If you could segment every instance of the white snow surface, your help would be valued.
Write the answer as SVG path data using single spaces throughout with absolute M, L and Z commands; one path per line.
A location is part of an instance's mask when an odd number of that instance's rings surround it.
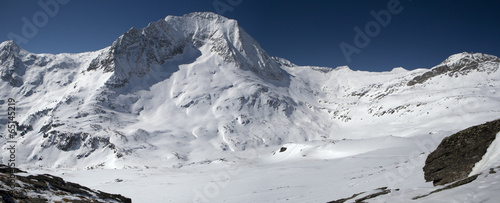
M 142 29 L 132 28 L 108 47 L 98 51 L 76 54 L 35 54 L 27 52 L 10 41 L 0 43 L 0 105 L 0 127 L 2 148 L 6 149 L 7 98 L 16 98 L 16 121 L 27 130 L 19 130 L 25 135 L 17 137 L 16 165 L 25 170 L 53 174 L 89 187 L 130 197 L 136 202 L 326 202 L 387 186 L 395 191 L 371 200 L 375 202 L 405 202 L 436 189 L 424 181 L 422 168 L 427 155 L 434 150 L 443 138 L 466 128 L 499 118 L 500 106 L 500 62 L 497 57 L 485 54 L 462 53 L 454 55 L 432 69 L 407 70 L 399 67 L 387 72 L 354 71 L 345 66 L 339 68 L 298 66 L 287 60 L 269 56 L 235 21 L 210 13 L 193 13 L 183 16 L 169 16 Z M 498 175 L 485 173 L 472 183 L 455 189 L 433 194 L 415 202 L 493 202 L 498 196 Z M 444 66 L 457 67 L 461 71 L 440 74 L 414 85 L 408 85 L 414 78 Z M 493 167 L 488 160 L 499 154 L 496 143 L 488 151 L 485 167 L 478 167 L 477 172 Z M 8 162 L 9 152 L 4 150 L 0 152 L 2 164 Z M 472 69 L 460 69 L 463 64 L 478 64 Z
M 491 143 L 487 150 L 486 154 L 482 157 L 481 161 L 477 162 L 471 172 L 470 175 L 474 175 L 483 172 L 487 171 L 491 168 L 493 168 L 497 166 L 500 166 L 500 139 L 498 139 L 498 138 L 500 134 L 499 132 L 496 136 L 495 140 Z

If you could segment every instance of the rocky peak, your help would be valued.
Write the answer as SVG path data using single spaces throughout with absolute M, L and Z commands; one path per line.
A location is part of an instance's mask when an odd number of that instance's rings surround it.
M 10 40 L 0 43 L 0 52 L 3 56 L 4 53 L 13 53 L 26 52 L 12 40 Z
M 186 17 L 190 17 L 197 18 L 201 19 L 214 20 L 218 22 L 223 22 L 231 19 L 229 19 L 225 17 L 212 12 L 194 12 L 189 14 L 183 15 Z M 173 16 L 168 16 L 171 17 Z
M 451 67 L 457 67 L 475 63 L 481 63 L 490 61 L 491 62 L 500 62 L 500 60 L 498 57 L 491 55 L 479 53 L 474 53 L 462 52 L 464 53 L 455 54 L 449 57 L 444 61 L 440 64 L 437 66 L 443 66 L 445 65 Z
M 472 71 L 489 72 L 495 72 L 498 68 L 498 64 L 500 60 L 498 57 L 486 54 L 478 53 L 472 53 L 462 52 L 464 53 L 455 54 L 451 56 L 437 66 L 432 69 L 437 70 L 447 74 L 451 76 L 464 75 L 468 74 Z M 487 65 L 496 63 L 497 65 L 492 67 L 487 66 Z
M 249 69 L 265 79 L 283 81 L 287 79 L 287 77 L 280 68 L 279 64 L 268 55 L 253 38 L 252 38 L 241 28 L 235 20 L 231 20 L 214 13 L 204 12 L 198 12 L 180 16 L 168 16 L 164 19 L 148 24 L 148 26 L 142 29 L 132 28 L 117 39 L 109 49 L 93 60 L 88 69 L 93 70 L 101 68 L 107 71 L 114 71 L 116 86 L 119 86 L 127 81 L 133 75 L 140 77 L 149 71 L 151 67 L 161 65 L 170 59 L 177 55 L 183 54 L 187 47 L 198 49 L 205 45 L 210 46 L 211 52 L 215 52 L 225 61 L 229 63 L 233 63 L 242 69 Z
M 0 64 L 7 62 L 5 61 L 14 60 L 14 58 L 15 58 L 19 59 L 28 54 L 28 52 L 23 49 L 14 42 L 15 41 L 10 40 L 8 41 L 7 41 L 0 43 Z
M 27 52 L 16 44 L 16 43 L 11 40 L 10 41 L 6 41 L 0 44 L 0 79 L 4 80 L 13 86 L 21 86 L 23 82 L 21 77 L 24 73 L 25 67 L 21 59 L 21 55 L 25 55 Z
M 287 80 L 287 76 L 282 71 L 278 62 L 268 55 L 262 48 L 259 43 L 252 38 L 243 28 L 241 28 L 236 20 L 229 19 L 214 13 L 208 12 L 195 12 L 181 17 L 171 16 L 166 16 L 165 21 L 175 29 L 180 31 L 197 47 L 207 44 L 211 46 L 211 51 L 215 52 L 227 62 L 232 63 L 243 69 L 248 69 L 265 79 L 272 80 L 283 81 Z
M 447 75 L 451 77 L 457 77 L 461 75 L 466 75 L 474 71 L 481 72 L 486 72 L 490 74 L 497 71 L 499 67 L 500 61 L 498 57 L 486 54 L 478 53 L 472 53 L 462 52 L 464 53 L 455 54 L 451 56 L 447 59 L 438 65 L 434 67 L 429 71 L 412 79 L 408 84 L 408 86 L 412 86 L 416 84 L 420 84 L 436 76 L 441 75 Z

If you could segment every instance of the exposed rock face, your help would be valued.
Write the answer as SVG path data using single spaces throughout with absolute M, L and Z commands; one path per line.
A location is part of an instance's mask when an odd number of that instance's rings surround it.
M 434 185 L 442 185 L 456 181 L 467 177 L 470 173 L 477 162 L 481 160 L 488 148 L 495 138 L 497 133 L 500 132 L 500 119 L 469 128 L 452 135 L 444 139 L 437 148 L 427 157 L 424 168 L 424 177 L 426 181 L 433 181 Z
M 25 68 L 23 62 L 19 57 L 19 52 L 24 51 L 12 41 L 8 41 L 2 44 L 0 48 L 0 79 L 6 81 L 11 85 L 15 87 L 20 87 L 23 83 L 22 75 L 24 74 Z
M 15 168 L 10 168 L 0 164 L 0 179 L 2 180 L 0 183 L 0 197 L 2 198 L 2 202 L 49 202 L 53 199 L 62 199 L 62 202 L 131 202 L 131 199 L 115 194 L 110 194 L 95 190 L 93 190 L 78 184 L 64 181 L 62 178 L 46 174 L 40 175 L 27 175 L 26 172 Z M 15 183 L 12 185 L 5 184 L 13 177 Z
M 110 87 L 118 88 L 124 86 L 134 76 L 141 78 L 154 67 L 158 67 L 166 62 L 190 49 L 194 50 L 206 44 L 210 45 L 211 51 L 216 53 L 227 62 L 233 63 L 238 67 L 244 70 L 248 69 L 265 79 L 285 82 L 289 80 L 288 75 L 281 70 L 280 63 L 288 63 L 284 61 L 278 61 L 267 54 L 253 38 L 240 27 L 236 21 L 210 12 L 196 12 L 179 17 L 175 16 L 168 16 L 164 19 L 149 24 L 143 29 L 132 28 L 117 39 L 110 48 L 92 61 L 87 70 L 93 70 L 102 69 L 107 72 L 114 72 L 114 76 L 106 83 Z

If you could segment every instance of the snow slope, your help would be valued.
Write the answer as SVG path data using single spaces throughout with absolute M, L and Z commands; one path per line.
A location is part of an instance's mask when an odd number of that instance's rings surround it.
M 392 193 L 372 199 L 367 202 L 495 202 L 498 198 L 498 173 L 492 174 L 484 173 L 471 183 L 454 189 L 432 194 L 424 198 L 411 200 L 416 197 L 427 194 L 441 187 L 434 187 L 431 182 L 424 182 L 422 167 L 431 148 L 438 145 L 429 139 L 426 135 L 409 138 L 388 137 L 358 140 L 343 141 L 333 144 L 311 144 L 298 147 L 287 145 L 288 149 L 280 154 L 278 148 L 273 152 L 266 150 L 256 150 L 257 156 L 245 156 L 236 151 L 233 157 L 246 157 L 238 161 L 217 161 L 190 165 L 179 169 L 165 168 L 133 169 L 104 169 L 85 171 L 79 170 L 37 171 L 41 173 L 49 172 L 62 176 L 66 179 L 104 191 L 126 195 L 136 202 L 326 202 L 349 197 L 354 194 L 363 193 L 359 197 L 371 194 L 376 188 L 388 187 Z M 333 156 L 337 144 L 341 150 L 346 146 L 352 146 L 350 152 L 337 156 Z M 439 140 L 449 133 L 433 134 Z M 367 150 L 361 146 L 374 146 Z M 117 179 L 124 181 L 117 183 Z
M 500 131 L 495 139 L 488 148 L 486 153 L 479 162 L 475 165 L 470 174 L 471 175 L 479 174 L 480 173 L 484 171 L 486 171 L 493 167 L 500 166 L 500 139 L 496 139 L 499 137 Z
M 194 186 L 210 184 L 212 173 L 238 170 L 238 176 L 231 176 L 231 186 L 219 187 L 219 194 L 206 200 L 234 201 L 239 200 L 285 201 L 288 195 L 295 201 L 328 201 L 349 196 L 355 193 L 387 186 L 413 190 L 417 187 L 431 188 L 423 180 L 421 168 L 427 154 L 446 136 L 458 131 L 499 117 L 500 58 L 486 54 L 462 53 L 451 56 L 442 63 L 430 69 L 406 70 L 400 67 L 388 72 L 354 71 L 345 66 L 336 68 L 297 66 L 287 60 L 269 56 L 256 41 L 233 20 L 211 13 L 193 13 L 182 16 L 169 16 L 140 29 L 132 28 L 117 39 L 111 46 L 98 51 L 76 54 L 35 54 L 27 52 L 11 41 L 0 43 L 0 104 L 4 105 L 9 97 L 16 98 L 16 119 L 19 123 L 17 165 L 24 169 L 42 170 L 107 192 L 121 193 L 141 202 L 168 200 L 173 202 L 186 201 L 192 196 Z M 6 146 L 7 109 L 0 109 L 0 144 Z M 404 166 L 411 168 L 407 174 L 395 176 L 407 179 L 408 187 L 400 181 L 388 181 L 381 174 L 394 174 Z M 113 181 L 111 173 L 129 178 L 127 184 Z M 8 150 L 0 152 L 2 164 L 8 162 Z M 87 173 L 95 173 L 96 179 L 82 179 Z M 174 191 L 168 195 L 156 188 L 165 188 Z M 135 194 L 138 185 L 144 186 L 141 194 Z M 276 152 L 283 147 L 288 148 L 283 153 Z M 400 159 L 415 160 L 409 164 Z M 270 184 L 268 178 L 279 182 Z M 347 175 L 360 178 L 346 179 Z M 171 177 L 173 182 L 162 182 Z

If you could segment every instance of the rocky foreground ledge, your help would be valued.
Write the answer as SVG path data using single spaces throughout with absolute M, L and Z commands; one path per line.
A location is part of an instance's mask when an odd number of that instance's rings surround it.
M 20 203 L 43 202 L 71 202 L 75 203 L 92 202 L 98 203 L 103 202 L 123 202 L 127 203 L 131 202 L 131 199 L 120 195 L 107 193 L 85 187 L 78 184 L 64 181 L 62 178 L 46 174 L 38 175 L 30 174 L 16 168 L 11 168 L 0 164 L 0 196 L 5 203 Z
M 424 175 L 426 181 L 432 181 L 434 185 L 442 185 L 467 178 L 471 172 L 476 163 L 480 161 L 487 151 L 488 148 L 495 139 L 497 134 L 500 132 L 500 119 L 480 125 L 471 127 L 443 139 L 437 149 L 430 154 L 426 160 L 425 165 L 423 169 Z

